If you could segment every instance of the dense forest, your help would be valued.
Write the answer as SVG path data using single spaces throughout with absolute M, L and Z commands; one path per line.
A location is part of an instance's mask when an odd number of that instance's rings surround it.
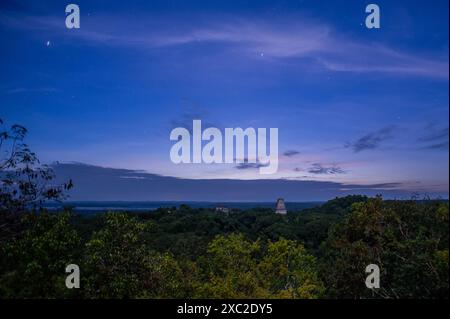
M 193 209 L 185 205 L 145 213 L 119 212 L 101 213 L 94 216 L 73 214 L 69 211 L 52 213 L 44 210 L 14 215 L 3 213 L 2 218 L 0 257 L 0 297 L 5 298 L 446 298 L 448 294 L 448 250 L 449 244 L 448 201 L 389 201 L 361 196 L 349 196 L 335 199 L 315 208 L 279 215 L 268 209 L 239 210 L 223 213 L 207 209 Z M 78 264 L 81 270 L 81 289 L 67 289 L 65 285 L 65 267 L 69 264 Z M 378 264 L 381 272 L 380 289 L 368 289 L 365 285 L 365 267 L 370 263 Z
M 333 199 L 320 206 L 280 215 L 269 209 L 233 210 L 227 213 L 181 205 L 145 213 L 121 212 L 107 212 L 94 215 L 79 215 L 68 208 L 57 212 L 42 209 L 45 201 L 63 201 L 73 184 L 70 180 L 61 185 L 55 185 L 52 168 L 40 164 L 38 158 L 23 141 L 27 131 L 23 126 L 15 125 L 0 132 L 0 169 L 0 298 L 448 298 L 449 201 L 429 200 L 384 200 L 380 197 L 370 198 L 356 195 Z M 80 288 L 68 289 L 66 285 L 66 267 L 71 264 L 78 264 L 81 274 Z M 366 288 L 366 266 L 374 263 L 380 268 L 380 288 Z

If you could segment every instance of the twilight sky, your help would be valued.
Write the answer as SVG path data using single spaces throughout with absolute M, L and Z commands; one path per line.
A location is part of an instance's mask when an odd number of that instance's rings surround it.
M 78 162 L 104 167 L 143 171 L 153 174 L 189 179 L 277 179 L 337 183 L 340 187 L 360 185 L 389 185 L 389 194 L 412 192 L 428 193 L 448 197 L 449 181 L 449 68 L 448 0 L 424 1 L 312 1 L 225 1 L 75 1 L 0 1 L 0 116 L 7 124 L 20 123 L 30 130 L 27 141 L 43 162 Z M 217 164 L 193 164 L 175 165 L 170 161 L 169 152 L 174 142 L 169 140 L 170 131 L 177 126 L 190 127 L 193 119 L 200 119 L 205 127 L 279 128 L 279 172 L 274 175 L 260 175 L 255 165 Z M 381 8 L 381 30 L 365 28 L 365 5 L 376 2 Z M 81 28 L 69 30 L 65 26 L 65 6 L 70 3 L 79 4 L 81 12 Z

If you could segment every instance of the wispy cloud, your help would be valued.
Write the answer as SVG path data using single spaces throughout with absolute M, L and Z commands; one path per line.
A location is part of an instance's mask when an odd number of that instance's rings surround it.
M 445 141 L 447 142 L 437 143 L 425 146 L 424 149 L 439 150 L 449 150 L 449 141 Z
M 129 46 L 149 50 L 167 47 L 175 49 L 193 45 L 223 45 L 223 50 L 237 58 L 257 59 L 263 57 L 268 61 L 272 60 L 303 59 L 310 65 L 311 62 L 328 70 L 338 72 L 373 73 L 387 73 L 393 75 L 404 75 L 448 79 L 448 52 L 431 52 L 425 56 L 393 48 L 389 45 L 382 43 L 372 43 L 338 34 L 332 26 L 324 23 L 310 22 L 306 19 L 269 22 L 261 20 L 246 18 L 214 17 L 207 21 L 185 23 L 181 18 L 176 20 L 177 28 L 167 28 L 167 22 L 160 24 L 147 16 L 136 17 L 131 20 L 116 16 L 96 16 L 95 19 L 86 19 L 84 26 L 76 32 L 71 33 L 71 43 L 84 42 L 97 45 L 114 46 Z M 0 18 L 2 24 L 11 28 L 26 28 L 30 30 L 45 30 L 63 38 L 67 33 L 59 18 L 47 17 L 7 15 L 2 14 Z
M 300 154 L 300 152 L 296 150 L 288 150 L 284 152 L 283 155 L 287 157 L 292 157 L 296 155 Z
M 201 120 L 201 124 L 203 128 L 210 127 L 218 127 L 218 123 L 213 123 L 210 119 L 210 114 L 207 109 L 194 102 L 183 99 L 181 104 L 183 108 L 179 115 L 178 115 L 169 121 L 169 129 L 171 130 L 177 127 L 182 127 L 188 130 L 192 135 L 193 129 L 193 120 Z
M 265 164 L 257 162 L 258 163 L 252 163 L 246 162 L 244 163 L 239 163 L 239 164 L 235 166 L 235 168 L 240 170 L 251 169 L 258 169 L 262 167 L 266 167 L 270 164 Z
M 383 142 L 393 137 L 393 131 L 395 130 L 395 126 L 387 126 L 377 131 L 372 132 L 365 135 L 353 142 L 347 144 L 344 146 L 352 148 L 355 153 L 367 150 L 377 149 Z
M 429 126 L 431 133 L 430 131 L 424 136 L 420 138 L 419 137 L 419 141 L 430 142 L 444 139 L 448 139 L 449 135 L 449 127 L 437 129 L 433 126 L 431 127 Z
M 421 147 L 422 149 L 439 150 L 449 150 L 449 127 L 440 128 L 436 126 L 437 125 L 433 123 L 426 126 L 426 132 L 423 136 L 418 139 L 419 143 L 427 144 Z
M 58 89 L 50 87 L 41 87 L 33 88 L 19 87 L 17 88 L 7 89 L 2 92 L 5 94 L 14 94 L 33 93 L 54 93 L 59 91 Z
M 336 165 L 327 165 L 329 166 L 319 163 L 315 163 L 311 165 L 311 166 L 307 171 L 312 174 L 326 175 L 331 174 L 343 174 L 347 172 L 340 167 Z

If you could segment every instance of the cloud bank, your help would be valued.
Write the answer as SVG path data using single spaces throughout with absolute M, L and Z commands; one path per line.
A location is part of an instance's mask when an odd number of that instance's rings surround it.
M 103 201 L 253 201 L 272 201 L 277 198 L 282 197 L 289 201 L 320 201 L 351 194 L 365 194 L 371 196 L 382 194 L 387 198 L 410 198 L 415 192 L 403 189 L 401 183 L 386 183 L 365 185 L 347 184 L 332 182 L 305 181 L 278 179 L 274 180 L 186 179 L 165 176 L 132 170 L 107 168 L 77 163 L 53 164 L 58 183 L 72 178 L 74 186 L 70 193 L 70 200 Z M 434 196 L 448 197 L 448 192 L 430 194 Z

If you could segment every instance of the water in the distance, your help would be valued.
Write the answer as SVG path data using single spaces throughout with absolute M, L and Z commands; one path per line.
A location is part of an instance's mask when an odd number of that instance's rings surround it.
M 65 207 L 69 207 L 78 212 L 91 212 L 114 211 L 136 211 L 143 212 L 148 211 L 150 212 L 162 207 L 178 207 L 183 204 L 190 206 L 192 208 L 213 208 L 220 206 L 232 209 L 240 209 L 244 210 L 254 208 L 275 208 L 275 202 L 228 202 L 224 203 L 214 202 L 180 202 L 176 201 L 170 202 L 166 201 L 144 202 L 111 201 L 71 201 L 73 202 L 55 203 L 49 203 L 44 206 L 51 210 L 56 210 Z M 320 202 L 286 202 L 287 209 L 290 211 L 296 211 L 317 206 L 323 203 Z

